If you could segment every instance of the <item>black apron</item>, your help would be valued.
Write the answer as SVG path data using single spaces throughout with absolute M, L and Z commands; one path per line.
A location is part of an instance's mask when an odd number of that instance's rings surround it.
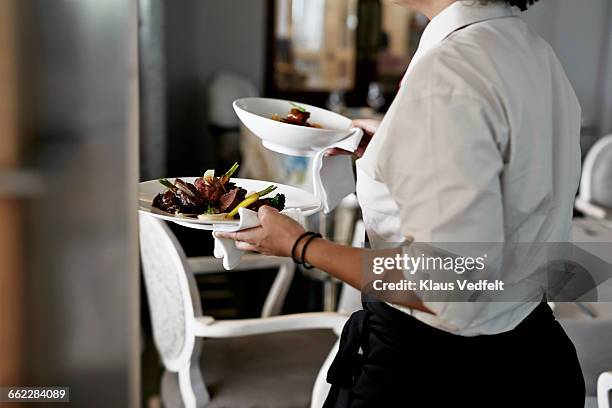
M 323 408 L 406 407 L 584 407 L 585 391 L 584 380 L 574 347 L 546 303 L 542 303 L 513 330 L 499 334 L 468 337 L 455 335 L 430 326 L 382 302 L 364 302 L 364 309 L 354 313 L 345 325 L 341 337 L 339 351 L 328 372 L 327 380 L 332 386 Z

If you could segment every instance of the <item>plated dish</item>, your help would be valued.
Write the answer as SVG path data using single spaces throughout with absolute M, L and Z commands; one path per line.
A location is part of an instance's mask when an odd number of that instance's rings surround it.
M 337 113 L 320 108 L 311 105 L 284 100 L 267 98 L 244 98 L 234 101 L 233 105 L 235 112 L 243 124 L 256 136 L 262 140 L 262 144 L 270 150 L 284 154 L 295 156 L 314 156 L 317 152 L 354 134 L 360 130 L 351 128 L 351 120 Z
M 278 188 L 272 184 L 263 190 L 249 193 L 246 189 L 231 181 L 231 177 L 240 166 L 236 162 L 229 170 L 220 177 L 215 177 L 215 170 L 207 170 L 202 177 L 197 178 L 192 184 L 179 178 L 175 179 L 173 183 L 166 179 L 160 179 L 159 183 L 167 189 L 157 194 L 151 203 L 152 207 L 168 213 L 183 217 L 215 221 L 225 221 L 237 219 L 240 208 L 247 208 L 254 211 L 265 205 L 275 208 L 281 212 L 285 207 L 285 195 L 279 193 L 272 197 L 265 197 Z
M 242 221 L 239 216 L 228 218 L 221 214 L 210 214 L 199 217 L 202 213 L 196 213 L 165 211 L 152 205 L 158 195 L 166 193 L 169 188 L 156 179 L 139 183 L 139 212 L 179 224 L 186 227 L 207 230 L 212 230 L 217 226 L 224 225 L 229 228 L 239 225 Z M 227 186 L 238 186 L 247 191 L 247 196 L 255 192 L 260 192 L 272 187 L 276 187 L 271 193 L 260 198 L 258 205 L 280 194 L 285 197 L 284 209 L 299 209 L 304 216 L 309 216 L 319 211 L 321 207 L 320 201 L 312 193 L 299 188 L 269 181 L 235 178 L 230 178 Z M 180 177 L 179 179 L 184 183 L 195 186 L 197 180 L 203 178 L 201 175 L 194 177 Z M 168 177 L 167 181 L 174 186 L 177 179 Z

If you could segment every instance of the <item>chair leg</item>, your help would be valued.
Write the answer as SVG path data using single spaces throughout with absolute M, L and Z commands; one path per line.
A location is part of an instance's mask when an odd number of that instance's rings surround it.
M 317 376 L 313 389 L 311 399 L 311 403 L 310 408 L 321 408 L 323 405 L 331 387 L 331 386 L 326 379 L 329 368 L 338 351 L 339 345 L 339 338 L 334 345 L 328 356 L 324 362 Z
M 199 364 L 192 361 L 182 368 L 178 374 L 178 384 L 184 408 L 201 408 L 207 405 L 210 400 L 208 392 L 205 386 Z
M 170 408 L 180 408 L 182 404 L 181 396 L 178 383 L 178 374 L 174 372 L 168 371 L 166 370 L 162 376 L 160 387 L 161 394 L 161 398 L 163 407 Z
M 295 265 L 291 262 L 285 262 L 280 266 L 271 288 L 264 303 L 261 316 L 263 318 L 280 315 L 286 298 L 287 293 L 291 285 L 295 270 Z
M 599 376 L 598 381 L 597 388 L 598 406 L 601 408 L 606 408 L 610 406 L 610 392 L 612 389 L 612 372 L 604 372 Z

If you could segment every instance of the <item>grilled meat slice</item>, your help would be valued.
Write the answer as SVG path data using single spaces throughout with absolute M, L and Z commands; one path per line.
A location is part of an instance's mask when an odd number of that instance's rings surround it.
M 180 179 L 175 179 L 175 185 L 177 188 L 176 195 L 179 199 L 181 204 L 181 212 L 186 213 L 197 213 L 206 207 L 207 203 L 193 184 L 187 183 Z
M 310 117 L 310 112 L 304 111 L 299 110 L 301 109 L 293 108 L 287 116 L 287 117 L 282 119 L 283 122 L 300 126 L 310 126 L 306 123 Z
M 224 185 L 216 178 L 211 184 L 207 184 L 203 178 L 200 178 L 195 181 L 195 186 L 204 200 L 211 203 L 216 207 L 219 203 L 221 198 L 227 191 Z
M 221 196 L 219 209 L 223 213 L 232 211 L 236 206 L 246 198 L 247 191 L 242 188 L 235 188 Z
M 153 201 L 152 206 L 161 210 L 174 214 L 175 212 L 180 210 L 181 204 L 179 198 L 171 191 L 169 190 L 164 193 L 161 193 L 156 196 Z

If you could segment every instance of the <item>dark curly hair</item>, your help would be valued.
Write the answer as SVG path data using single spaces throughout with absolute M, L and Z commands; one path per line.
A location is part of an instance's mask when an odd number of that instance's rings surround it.
M 518 7 L 519 9 L 523 11 L 527 10 L 527 8 L 537 2 L 539 0 L 482 0 L 479 2 L 484 3 L 490 3 L 496 1 L 502 1 L 509 4 L 509 5 Z
M 516 6 L 517 7 L 521 10 L 523 11 L 527 10 L 528 7 L 538 1 L 539 0 L 505 0 L 506 2 L 512 6 Z

